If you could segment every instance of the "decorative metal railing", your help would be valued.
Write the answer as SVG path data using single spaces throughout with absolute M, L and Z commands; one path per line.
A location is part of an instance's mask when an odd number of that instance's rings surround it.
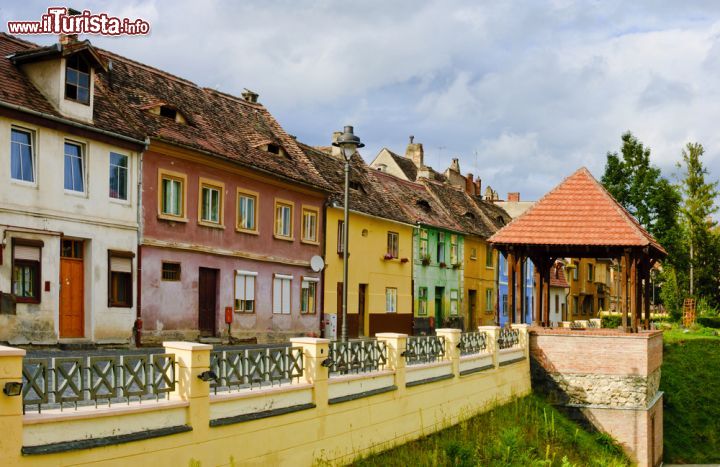
M 68 403 L 76 408 L 80 405 L 120 402 L 130 402 L 133 397 L 138 400 L 166 398 L 166 394 L 175 390 L 175 355 L 157 354 L 62 357 L 54 358 L 28 358 L 23 360 L 23 411 L 29 406 L 37 406 L 38 413 L 43 408 L 64 408 Z
M 444 336 L 408 336 L 405 353 L 406 363 L 410 365 L 433 362 L 444 359 L 445 353 L 445 340 Z
M 457 348 L 460 349 L 461 355 L 471 355 L 484 352 L 487 348 L 487 332 L 462 332 Z
M 216 351 L 211 353 L 210 368 L 217 378 L 209 384 L 216 393 L 220 390 L 251 388 L 255 386 L 276 385 L 290 383 L 302 377 L 304 369 L 303 364 L 303 349 L 299 347 L 270 347 L 260 348 Z
M 346 342 L 338 341 L 332 341 L 329 346 L 329 353 L 328 366 L 331 377 L 352 373 L 359 373 L 377 371 L 384 368 L 387 363 L 387 347 L 385 342 L 374 339 L 353 339 Z
M 507 328 L 501 328 L 499 332 L 498 341 L 498 347 L 500 350 L 513 348 L 515 347 L 519 347 L 520 343 L 520 339 L 519 338 L 520 334 L 519 330 L 515 329 Z
M 597 321 L 590 319 L 592 320 L 588 320 L 588 324 L 587 327 L 591 329 L 596 329 L 601 328 L 601 322 Z

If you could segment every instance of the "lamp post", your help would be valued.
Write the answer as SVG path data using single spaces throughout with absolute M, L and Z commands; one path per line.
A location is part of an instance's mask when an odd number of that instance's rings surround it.
M 345 161 L 344 168 L 344 197 L 343 212 L 344 216 L 342 242 L 343 240 L 343 278 L 342 301 L 342 313 L 341 342 L 347 342 L 347 306 L 348 284 L 348 242 L 349 220 L 349 180 L 350 162 L 352 157 L 358 148 L 365 146 L 353 132 L 353 126 L 345 126 L 343 132 L 336 141 L 331 144 L 340 148 Z

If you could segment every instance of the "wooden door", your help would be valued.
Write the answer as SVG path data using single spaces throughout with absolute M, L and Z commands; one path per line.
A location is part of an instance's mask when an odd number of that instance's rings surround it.
M 475 331 L 476 308 L 477 298 L 477 291 L 471 288 L 468 292 L 468 321 L 466 325 L 466 330 L 471 331 Z
M 199 316 L 198 325 L 201 336 L 214 336 L 216 327 L 217 289 L 218 269 L 202 268 L 199 269 L 199 281 L 198 285 L 199 297 Z
M 435 316 L 435 328 L 439 328 L 443 327 L 443 307 L 444 291 L 444 287 L 435 287 L 435 295 L 434 300 L 435 304 L 435 308 L 434 312 Z
M 59 316 L 60 338 L 84 338 L 84 284 L 83 241 L 63 239 L 61 245 L 60 274 L 60 303 Z
M 366 302 L 367 284 L 359 284 L 358 309 L 358 336 L 365 336 L 366 334 L 365 324 L 366 306 Z

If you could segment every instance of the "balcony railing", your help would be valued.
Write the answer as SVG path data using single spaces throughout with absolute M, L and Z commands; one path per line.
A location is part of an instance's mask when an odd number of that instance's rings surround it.
M 520 346 L 520 333 L 518 329 L 505 328 L 501 328 L 499 332 L 498 339 L 498 348 L 501 350 L 515 348 Z
M 484 352 L 487 348 L 487 332 L 465 332 L 461 334 L 460 341 L 457 346 L 462 356 L 478 354 Z
M 303 375 L 303 353 L 301 347 L 269 347 L 267 348 L 258 348 L 216 351 L 211 353 L 210 362 L 210 368 L 218 378 L 209 385 L 214 392 L 226 390 L 252 388 L 256 386 L 271 386 L 291 383 L 295 380 L 299 380 Z
M 175 390 L 175 354 L 124 355 L 50 358 L 26 358 L 23 362 L 23 411 L 29 406 L 36 406 L 37 410 L 57 408 L 62 409 L 69 405 L 76 408 L 80 405 L 88 405 L 101 403 L 125 402 L 165 398 L 166 394 Z
M 442 336 L 409 336 L 407 340 L 405 355 L 407 365 L 411 365 L 434 362 L 443 359 L 445 355 L 445 338 Z
M 385 342 L 373 339 L 358 339 L 356 340 L 348 340 L 347 342 L 335 341 L 331 342 L 329 346 L 329 357 L 328 361 L 330 377 L 352 373 L 362 373 L 381 370 L 387 365 L 387 347 Z

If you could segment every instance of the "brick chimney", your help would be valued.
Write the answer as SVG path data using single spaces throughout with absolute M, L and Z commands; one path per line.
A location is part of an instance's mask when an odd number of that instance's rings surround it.
M 333 156 L 342 158 L 342 149 L 339 147 L 332 145 L 331 146 L 331 153 Z M 342 135 L 342 131 L 334 131 L 332 135 L 331 143 L 336 143 L 341 135 Z
M 78 42 L 78 35 L 76 34 L 60 34 L 59 37 L 59 43 L 63 46 Z
M 507 201 L 510 202 L 519 202 L 520 200 L 520 193 L 518 192 L 509 192 L 507 195 Z
M 256 103 L 258 102 L 259 94 L 250 90 L 246 88 L 245 89 L 245 90 L 241 95 L 245 101 L 249 102 L 250 103 Z
M 410 158 L 418 168 L 424 167 L 424 152 L 423 147 L 421 143 L 414 143 L 414 136 L 409 136 L 409 143 L 406 149 L 405 157 Z
M 475 195 L 477 196 L 481 196 L 481 179 L 479 178 L 477 178 L 474 183 L 475 183 Z
M 465 192 L 471 196 L 475 195 L 475 190 L 474 177 L 472 173 L 467 173 L 466 177 L 465 178 Z

